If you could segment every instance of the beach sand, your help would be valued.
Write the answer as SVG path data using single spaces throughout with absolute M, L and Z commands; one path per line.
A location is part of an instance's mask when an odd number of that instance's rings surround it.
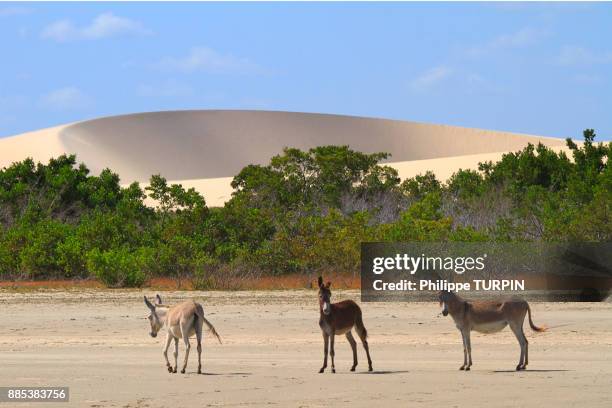
M 172 303 L 191 298 L 201 299 L 207 316 L 224 339 L 221 346 L 210 335 L 205 335 L 203 358 L 204 375 L 197 375 L 197 355 L 193 346 L 186 374 L 168 374 L 161 353 L 164 334 L 152 339 L 148 334 L 147 310 L 142 300 L 143 294 L 154 295 L 152 291 L 78 289 L 71 291 L 0 292 L 0 309 L 3 315 L 0 333 L 0 384 L 4 386 L 70 386 L 70 407 L 155 407 L 252 406 L 307 407 L 331 406 L 371 407 L 408 406 L 437 407 L 611 407 L 612 401 L 612 303 L 531 303 L 535 324 L 550 326 L 549 332 L 535 334 L 524 325 L 530 343 L 528 371 L 514 372 L 519 355 L 519 346 L 509 329 L 490 335 L 472 334 L 474 364 L 470 372 L 459 371 L 463 356 L 460 335 L 449 317 L 442 317 L 437 303 L 361 303 L 375 371 L 368 374 L 364 351 L 358 343 L 359 365 L 355 373 L 350 373 L 351 350 L 343 335 L 336 338 L 336 373 L 317 374 L 322 363 L 323 343 L 318 323 L 319 313 L 315 290 L 243 292 L 161 292 L 164 302 Z M 360 297 L 358 291 L 336 291 L 332 300 Z M 43 406 L 38 403 L 19 403 L 18 407 Z M 185 348 L 180 344 L 179 365 Z

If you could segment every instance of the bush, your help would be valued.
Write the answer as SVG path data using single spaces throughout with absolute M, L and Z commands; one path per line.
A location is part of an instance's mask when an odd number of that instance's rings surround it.
M 49 275 L 55 277 L 62 275 L 62 268 L 59 262 L 59 258 L 57 249 L 59 244 L 64 241 L 70 232 L 70 227 L 66 224 L 53 220 L 44 220 L 31 226 L 21 226 L 26 229 L 24 245 L 19 253 L 20 267 L 21 274 L 29 278 L 49 277 Z
M 25 242 L 25 230 L 14 227 L 3 231 L 0 235 L 0 277 L 3 279 L 15 279 L 19 274 L 19 253 Z
M 151 274 L 175 278 L 179 286 L 182 279 L 193 278 L 195 288 L 231 288 L 243 279 L 265 274 L 333 272 L 358 272 L 360 243 L 370 241 L 399 241 L 428 242 L 451 241 L 608 241 L 612 240 L 612 144 L 594 144 L 595 132 L 586 130 L 583 145 L 567 142 L 572 158 L 541 145 L 528 145 L 523 150 L 503 155 L 500 161 L 481 163 L 478 170 L 458 170 L 444 185 L 430 172 L 400 182 L 397 170 L 379 164 L 386 153 L 364 154 L 342 146 L 324 146 L 304 151 L 288 148 L 265 165 L 248 165 L 233 179 L 234 195 L 222 208 L 207 209 L 204 198 L 194 190 L 168 183 L 162 176 L 154 175 L 145 191 L 136 182 L 124 189 L 118 176 L 108 169 L 93 177 L 84 165 L 77 165 L 75 156 L 62 156 L 44 164 L 28 159 L 0 170 L 0 279 L 40 279 L 94 276 L 110 287 L 141 286 Z M 145 205 L 146 194 L 159 205 L 154 208 Z
M 197 242 L 189 237 L 178 235 L 172 237 L 166 242 L 159 243 L 155 252 L 155 258 L 154 269 L 155 273 L 161 276 L 170 276 L 177 280 L 177 288 L 180 288 L 182 280 L 194 275 L 195 271 L 201 262 Z
M 218 275 L 221 264 L 217 259 L 204 256 L 198 259 L 193 276 L 193 288 L 197 290 L 208 290 L 217 288 L 216 279 L 214 278 Z
M 133 251 L 126 247 L 121 248 L 101 251 L 96 248 L 89 252 L 87 258 L 87 267 L 92 274 L 106 285 L 110 287 L 139 287 L 143 285 L 147 278 L 147 272 L 148 268 L 151 263 L 151 250 L 143 248 Z
M 77 235 L 73 234 L 68 236 L 63 242 L 59 243 L 57 249 L 58 263 L 64 271 L 64 277 L 71 278 L 80 277 L 82 278 L 87 277 L 86 250 L 87 242 L 79 239 Z

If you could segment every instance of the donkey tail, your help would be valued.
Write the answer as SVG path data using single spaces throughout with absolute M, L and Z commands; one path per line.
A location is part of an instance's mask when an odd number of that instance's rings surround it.
M 367 330 L 364 325 L 362 317 L 362 313 L 360 309 L 359 309 L 355 319 L 355 324 L 357 333 L 361 339 L 366 339 L 368 335 Z
M 213 325 L 204 317 L 203 316 L 201 317 L 203 321 L 207 326 L 211 332 L 217 339 L 220 344 L 222 344 L 221 338 L 220 337 Z
M 221 338 L 220 337 L 213 325 L 204 317 L 204 312 L 202 307 L 200 304 L 196 304 L 196 313 L 197 315 L 206 325 L 210 331 L 217 339 L 220 344 L 222 344 Z
M 531 310 L 529 305 L 528 303 L 527 307 L 529 323 L 531 329 L 537 332 L 543 332 L 547 330 L 547 329 L 545 326 L 539 327 L 534 324 L 532 319 Z

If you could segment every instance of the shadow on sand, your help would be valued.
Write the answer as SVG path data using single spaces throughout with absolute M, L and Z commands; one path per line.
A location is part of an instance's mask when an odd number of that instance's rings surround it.
M 202 373 L 198 375 L 213 376 L 248 376 L 252 375 L 252 373 L 246 372 L 238 372 L 220 373 L 202 372 Z
M 523 373 L 540 373 L 561 372 L 567 372 L 572 371 L 574 370 L 558 369 L 528 369 L 526 370 L 517 371 L 515 370 L 495 370 L 491 372 L 496 373 L 518 373 L 516 372 Z
M 380 375 L 395 374 L 399 374 L 408 373 L 411 371 L 405 370 L 384 370 L 386 371 L 378 370 L 373 370 L 375 371 L 367 372 L 369 371 L 361 372 L 356 372 L 356 374 L 371 375 Z

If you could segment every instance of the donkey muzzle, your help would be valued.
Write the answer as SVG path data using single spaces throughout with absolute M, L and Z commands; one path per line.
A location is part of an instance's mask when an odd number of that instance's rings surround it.
M 325 303 L 323 306 L 322 310 L 325 315 L 329 315 L 331 311 L 331 307 L 330 307 L 329 303 Z

